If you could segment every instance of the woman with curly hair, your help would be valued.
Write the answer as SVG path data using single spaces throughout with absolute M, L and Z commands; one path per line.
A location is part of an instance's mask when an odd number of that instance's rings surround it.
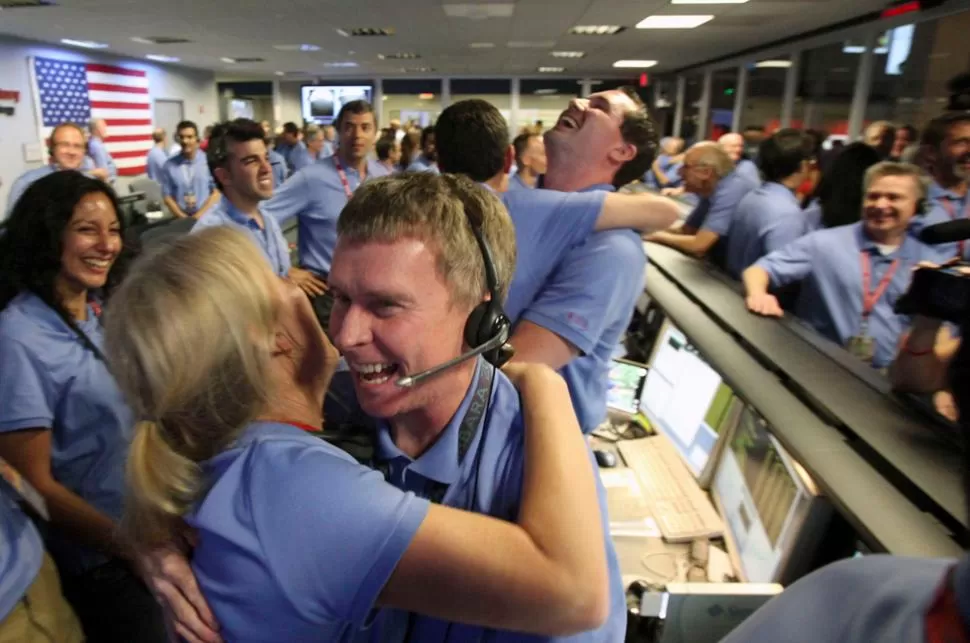
M 104 359 L 100 310 L 121 278 L 125 264 L 124 229 L 114 191 L 104 183 L 73 171 L 59 171 L 37 181 L 24 192 L 0 230 L 0 456 L 20 471 L 45 499 L 50 519 L 45 541 L 60 570 L 65 594 L 78 615 L 89 641 L 165 641 L 165 631 L 161 613 L 151 594 L 135 573 L 133 548 L 117 536 L 116 526 L 122 514 L 125 464 L 134 420 Z

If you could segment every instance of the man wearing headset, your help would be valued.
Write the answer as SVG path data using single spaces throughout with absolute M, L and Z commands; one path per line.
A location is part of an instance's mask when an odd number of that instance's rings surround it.
M 86 149 L 84 132 L 79 125 L 72 123 L 62 123 L 54 128 L 50 136 L 48 149 L 50 157 L 49 164 L 26 172 L 16 179 L 11 186 L 6 211 L 7 216 L 19 198 L 32 183 L 58 170 L 72 170 L 83 171 L 95 178 L 107 181 L 108 173 L 103 169 L 89 169 L 85 167 L 86 157 Z

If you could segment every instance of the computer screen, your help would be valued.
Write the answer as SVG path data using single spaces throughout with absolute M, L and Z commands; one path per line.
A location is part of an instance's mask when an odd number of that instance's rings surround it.
M 371 85 L 357 86 L 313 86 L 309 85 L 301 87 L 301 97 L 302 113 L 304 121 L 321 125 L 332 124 L 345 104 L 357 100 L 372 101 L 372 89 Z
M 633 415 L 637 413 L 639 397 L 648 369 L 643 365 L 621 360 L 613 360 L 608 379 L 607 406 L 611 409 Z
M 745 407 L 742 411 L 735 431 L 721 457 L 714 479 L 714 491 L 724 513 L 725 525 L 734 542 L 740 562 L 744 579 L 750 582 L 775 582 L 779 576 L 780 567 L 804 522 L 812 498 L 796 469 L 796 465 L 771 435 L 765 422 L 751 407 Z
M 694 475 L 700 477 L 715 449 L 733 394 L 718 374 L 696 351 L 688 342 L 685 335 L 669 322 L 665 322 L 661 330 L 640 400 L 640 411 L 655 430 L 670 439 Z

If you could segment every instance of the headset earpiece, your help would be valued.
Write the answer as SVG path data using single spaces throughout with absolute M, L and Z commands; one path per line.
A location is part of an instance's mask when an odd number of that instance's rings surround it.
M 490 296 L 489 300 L 481 302 L 470 313 L 464 329 L 464 338 L 469 347 L 473 349 L 501 336 L 504 345 L 511 335 L 511 322 L 504 311 L 499 296 L 494 261 L 489 247 L 479 227 L 469 218 L 469 224 L 481 251 L 488 291 Z M 494 365 L 499 366 L 511 356 L 511 351 L 503 351 L 501 347 L 483 354 L 484 359 Z

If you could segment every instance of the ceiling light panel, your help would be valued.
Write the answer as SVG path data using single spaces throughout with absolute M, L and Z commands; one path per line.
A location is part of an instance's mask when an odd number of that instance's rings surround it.
M 548 49 L 556 45 L 554 41 L 511 41 L 507 43 L 508 48 L 519 49 Z
M 585 52 L 579 51 L 552 51 L 551 54 L 552 56 L 557 58 L 578 59 L 585 57 Z
M 378 58 L 382 60 L 410 60 L 419 59 L 420 55 L 416 53 L 408 52 L 402 53 L 378 54 Z
M 151 54 L 144 56 L 148 59 L 156 62 L 169 63 L 179 62 L 180 58 L 172 56 Z
M 569 28 L 568 33 L 572 35 L 589 35 L 596 36 L 615 35 L 625 30 L 625 27 L 617 25 L 579 25 Z
M 649 68 L 657 65 L 658 61 L 654 60 L 618 60 L 613 65 L 614 68 L 638 68 L 640 69 Z
M 515 4 L 510 3 L 494 3 L 478 4 L 457 3 L 453 4 L 444 4 L 443 9 L 447 17 L 476 20 L 496 19 L 509 18 L 513 16 Z
M 636 29 L 692 29 L 702 25 L 712 20 L 715 16 L 708 14 L 704 15 L 655 15 L 647 17 L 636 25 Z
M 94 41 L 67 39 L 61 39 L 61 43 L 72 46 L 90 49 L 104 49 L 110 46 L 107 44 Z
M 565 71 L 565 67 L 548 67 L 544 66 L 538 68 L 538 72 L 543 73 L 561 73 Z

